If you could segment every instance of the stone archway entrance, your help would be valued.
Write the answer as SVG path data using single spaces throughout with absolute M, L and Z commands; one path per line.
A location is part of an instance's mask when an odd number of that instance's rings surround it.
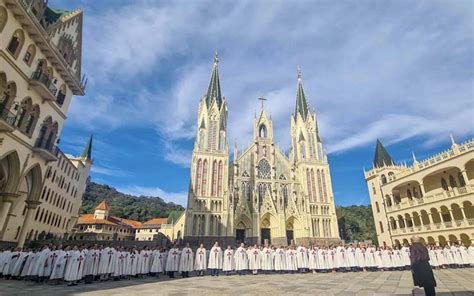
M 287 241 L 287 245 L 292 245 L 294 241 L 294 226 L 292 221 L 288 221 L 286 227 L 286 233 Z
M 243 222 L 239 222 L 237 226 L 236 227 L 236 244 L 245 243 L 246 235 L 245 226 Z
M 261 234 L 260 232 L 261 240 L 261 244 L 264 245 L 270 245 L 271 243 L 271 233 L 270 222 L 268 218 L 266 218 L 262 220 L 261 227 Z

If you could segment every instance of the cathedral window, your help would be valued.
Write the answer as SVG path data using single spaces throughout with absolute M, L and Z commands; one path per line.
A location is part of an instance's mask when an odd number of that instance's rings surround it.
M 242 186 L 243 198 L 247 200 L 247 202 L 249 202 L 251 201 L 250 188 L 250 183 L 248 181 L 244 181 L 243 183 L 242 181 Z
M 218 178 L 217 172 L 218 168 L 217 167 L 217 162 L 215 159 L 212 166 L 212 185 L 211 196 L 216 196 L 217 190 L 217 176 Z
M 265 125 L 263 124 L 261 124 L 259 128 L 259 137 L 262 138 L 266 138 L 267 136 L 267 129 Z
M 266 159 L 262 159 L 258 164 L 257 169 L 257 177 L 260 178 L 265 179 L 269 179 L 271 175 L 271 169 L 270 165 Z
M 27 49 L 23 58 L 24 62 L 29 66 L 31 66 L 33 60 L 35 56 L 36 50 L 35 46 L 32 44 L 30 44 Z
M 311 185 L 312 191 L 311 189 L 312 194 L 311 198 L 312 202 L 316 202 L 317 197 L 316 196 L 315 182 L 314 171 L 315 170 L 311 169 Z
M 323 202 L 323 195 L 322 186 L 321 171 L 319 170 L 317 170 L 318 186 L 319 192 L 320 202 Z
M 225 135 L 223 131 L 221 131 L 220 134 L 219 146 L 219 150 L 223 151 L 225 146 Z
M 207 160 L 204 160 L 203 167 L 202 181 L 201 190 L 201 195 L 206 195 L 207 193 L 207 177 L 208 165 Z
M 217 192 L 218 196 L 222 196 L 222 189 L 223 171 L 223 162 L 221 161 L 219 162 L 218 173 L 218 188 Z
M 196 195 L 200 195 L 201 188 L 202 172 L 202 161 L 200 158 L 197 163 L 196 175 L 195 184 L 195 193 Z
M 312 190 L 311 181 L 310 170 L 308 169 L 306 169 L 306 173 L 307 185 L 308 196 L 312 202 L 312 195 L 313 197 Z
M 205 143 L 205 135 L 204 130 L 201 129 L 199 133 L 199 147 L 202 151 L 204 149 Z
M 327 202 L 328 202 L 327 192 L 326 183 L 325 173 L 324 170 L 321 170 L 321 176 L 323 188 L 324 201 Z
M 387 179 L 385 175 L 383 173 L 381 176 L 381 180 L 382 184 L 386 184 L 387 183 Z
M 305 154 L 305 147 L 304 142 L 300 142 L 300 151 L 301 159 L 305 159 L 306 155 Z
M 208 149 L 213 150 L 214 150 L 218 147 L 216 146 L 217 138 L 217 120 L 214 119 L 210 121 L 210 127 L 208 137 Z

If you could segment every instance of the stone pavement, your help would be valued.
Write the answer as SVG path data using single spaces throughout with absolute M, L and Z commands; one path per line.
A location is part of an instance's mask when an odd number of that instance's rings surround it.
M 163 275 L 158 279 L 150 277 L 143 279 L 101 282 L 90 285 L 80 284 L 71 288 L 65 285 L 55 286 L 21 281 L 0 279 L 0 295 L 28 295 L 32 296 L 43 295 L 163 295 L 270 295 L 392 295 L 411 295 L 412 287 L 411 271 L 396 272 L 372 272 L 321 274 L 286 274 L 254 275 L 238 276 L 239 275 L 212 277 L 212 276 L 169 279 Z M 474 268 L 464 269 L 436 270 L 435 275 L 438 285 L 437 291 L 439 295 L 474 295 Z

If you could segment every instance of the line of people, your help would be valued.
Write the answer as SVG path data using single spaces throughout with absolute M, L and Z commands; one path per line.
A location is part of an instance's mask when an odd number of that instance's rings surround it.
M 230 245 L 224 251 L 216 242 L 212 248 L 208 250 L 202 245 L 194 251 L 187 245 L 181 249 L 177 246 L 167 249 L 158 247 L 152 250 L 146 247 L 141 249 L 134 248 L 93 246 L 63 246 L 48 245 L 37 251 L 29 249 L 8 249 L 0 252 L 0 276 L 9 279 L 31 280 L 59 284 L 64 281 L 71 285 L 75 285 L 82 280 L 87 284 L 97 281 L 128 279 L 132 277 L 158 276 L 166 273 L 170 278 L 174 278 L 176 273 L 181 273 L 181 277 L 189 277 L 190 272 L 195 272 L 197 276 L 203 276 L 209 270 L 211 276 L 218 276 L 221 270 L 227 275 L 234 273 L 239 275 L 265 273 L 328 272 L 402 270 L 410 268 L 410 250 L 408 245 L 398 248 L 356 245 L 329 247 L 312 246 L 307 248 L 301 244 L 297 247 L 247 246 L 242 244 L 234 250 Z M 428 245 L 431 265 L 435 267 L 463 267 L 474 266 L 474 246 L 465 246 L 454 245 L 443 248 Z

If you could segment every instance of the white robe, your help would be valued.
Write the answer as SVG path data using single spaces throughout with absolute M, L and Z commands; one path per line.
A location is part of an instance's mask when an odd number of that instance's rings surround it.
M 404 264 L 402 260 L 402 255 L 400 250 L 392 250 L 391 255 L 392 253 L 392 261 L 393 267 L 399 268 L 404 266 Z
M 468 247 L 468 252 L 470 260 L 470 264 L 473 265 L 474 265 L 474 246 L 472 245 Z
M 464 245 L 463 245 L 459 247 L 459 250 L 463 264 L 468 265 L 470 264 L 470 260 L 468 250 Z
M 195 261 L 195 270 L 198 271 L 206 270 L 207 268 L 207 253 L 205 248 L 199 248 L 196 250 Z
M 65 269 L 67 261 L 66 252 L 62 250 L 57 250 L 56 253 L 57 256 L 54 263 L 51 274 L 50 279 L 54 280 L 55 279 L 61 279 L 64 277 Z
M 286 259 L 286 254 L 285 250 L 281 248 L 277 248 L 275 252 L 274 253 L 274 270 L 277 271 L 282 271 L 287 270 Z
M 463 263 L 459 248 L 453 245 L 452 247 L 451 245 L 451 249 L 453 256 L 454 260 L 454 264 L 460 265 L 464 264 Z
M 38 252 L 31 254 L 31 260 L 27 260 L 29 261 L 27 271 L 24 267 L 24 269 L 22 272 L 22 276 L 24 277 L 29 276 L 33 276 L 35 271 L 36 271 L 36 263 L 38 260 L 40 256 L 40 253 Z
M 450 265 L 451 264 L 455 264 L 455 263 L 452 250 L 448 247 L 445 247 L 443 251 L 443 252 L 445 259 L 446 264 Z
M 337 258 L 336 260 L 337 254 L 337 250 L 333 248 L 331 249 L 329 249 L 327 255 L 327 264 L 329 269 L 331 270 L 337 268 L 336 265 Z
M 359 268 L 365 268 L 366 266 L 366 259 L 365 261 L 366 254 L 366 250 L 363 249 L 359 247 L 358 246 L 355 250 L 355 259 Z
M 155 273 L 159 273 L 163 272 L 163 254 L 158 250 L 156 250 L 152 252 L 153 260 L 150 270 L 150 272 Z
M 383 250 L 382 253 L 382 259 L 383 267 L 386 268 L 391 268 L 393 267 L 391 255 L 391 251 L 387 250 Z
M 211 248 L 209 256 L 208 269 L 222 269 L 222 251 L 220 247 L 218 245 L 217 247 L 213 247 Z
M 292 271 L 296 271 L 298 267 L 297 266 L 296 251 L 291 249 L 286 251 L 287 259 L 287 270 Z
M 355 248 L 352 247 L 348 247 L 346 250 L 346 254 L 347 266 L 350 267 L 357 267 L 358 265 L 356 260 L 355 251 L 356 251 Z
M 367 267 L 377 267 L 375 260 L 375 251 L 376 251 L 374 247 L 368 247 L 366 250 L 365 254 L 366 264 Z
M 179 271 L 182 272 L 190 272 L 194 270 L 194 255 L 192 249 L 188 247 L 186 247 L 182 249 L 180 258 Z
M 317 269 L 320 270 L 325 270 L 330 269 L 328 266 L 328 250 L 324 249 L 320 249 L 318 250 L 317 251 L 317 260 L 318 258 Z
M 84 263 L 83 274 L 84 276 L 88 275 L 92 275 L 94 276 L 98 274 L 99 263 L 100 259 L 100 251 L 96 249 L 91 249 L 86 252 L 85 262 Z
M 243 247 L 238 247 L 234 255 L 235 263 L 235 269 L 236 271 L 247 270 L 248 268 L 248 257 L 246 249 Z
M 437 250 L 434 250 L 437 262 L 438 262 L 439 266 L 442 266 L 447 264 L 445 258 L 444 253 L 443 255 L 443 250 L 439 248 L 435 249 Z
M 166 266 L 166 271 L 169 272 L 175 272 L 179 270 L 180 251 L 176 248 L 171 248 L 168 253 L 167 261 Z
M 9 271 L 10 266 L 12 259 L 12 258 L 16 253 L 17 252 L 12 252 L 8 250 L 2 253 L 2 259 L 0 263 L 0 273 L 4 275 L 7 275 Z
M 313 249 L 309 251 L 309 262 L 308 266 L 310 270 L 318 270 L 319 268 L 318 250 L 319 249 Z
M 252 248 L 247 251 L 247 253 L 249 260 L 249 269 L 252 270 L 257 270 L 261 269 L 261 253 L 260 249 L 256 248 Z
M 382 258 L 383 256 L 383 250 L 376 250 L 375 253 L 375 263 L 377 267 L 377 268 L 381 269 L 385 268 Z
M 410 251 L 409 247 L 403 246 L 401 249 L 402 261 L 405 266 L 409 266 L 411 265 L 410 258 Z
M 224 251 L 223 260 L 223 270 L 224 272 L 228 272 L 234 270 L 235 266 L 234 257 L 234 251 L 231 249 L 227 249 Z
M 150 269 L 150 255 L 148 250 L 142 250 L 139 255 L 138 258 L 138 266 L 137 273 L 140 274 L 148 274 Z
M 114 258 L 115 262 L 114 263 L 114 267 L 113 276 L 115 277 L 119 277 L 125 274 L 126 262 L 126 256 L 125 252 L 119 251 L 118 250 L 115 254 Z
M 297 264 L 298 268 L 303 269 L 309 268 L 308 267 L 308 260 L 307 251 L 305 247 L 301 246 L 298 246 L 296 252 L 297 250 Z
M 71 258 L 69 260 L 65 270 L 64 276 L 64 280 L 69 282 L 76 281 L 80 280 L 82 278 L 84 262 L 85 257 L 83 252 L 78 250 L 74 251 L 70 251 Z
M 261 255 L 261 269 L 264 270 L 268 271 L 273 270 L 273 252 L 271 248 L 267 247 L 266 247 L 262 250 Z
M 50 250 L 51 249 L 47 248 L 41 251 L 35 261 L 32 270 L 32 276 L 45 276 L 44 273 L 45 264 L 47 264 L 47 260 L 49 259 Z
M 113 272 L 113 259 L 115 251 L 113 248 L 106 247 L 100 251 L 100 258 L 98 270 L 98 274 L 101 275 L 105 274 L 109 274 Z
M 26 267 L 27 262 L 32 262 L 30 261 L 32 260 L 28 261 L 28 260 L 31 256 L 34 253 L 30 252 L 21 252 L 19 259 L 16 262 L 13 268 L 11 275 L 16 277 L 20 276 L 22 272 L 25 268 L 25 266 L 27 270 L 27 265 Z
M 338 246 L 336 249 L 335 263 L 335 267 L 338 268 L 346 268 L 347 266 L 347 257 L 345 248 L 341 246 Z
M 428 254 L 429 252 L 429 261 L 430 265 L 434 267 L 438 267 L 439 265 L 439 263 L 436 256 L 436 250 L 433 249 L 429 249 Z
M 138 254 L 135 252 L 137 251 L 133 251 L 128 254 L 126 262 L 125 274 L 129 276 L 135 276 L 137 273 L 137 268 Z

